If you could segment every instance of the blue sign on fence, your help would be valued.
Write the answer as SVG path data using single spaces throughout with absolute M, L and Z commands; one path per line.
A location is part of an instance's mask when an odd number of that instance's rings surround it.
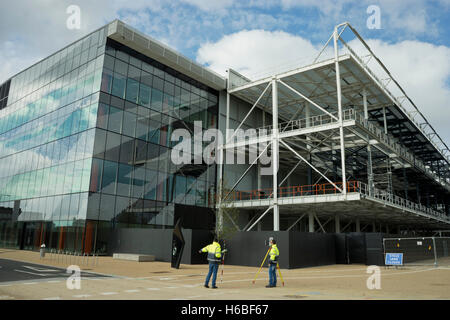
M 403 265 L 403 253 L 386 253 L 385 261 L 385 265 Z

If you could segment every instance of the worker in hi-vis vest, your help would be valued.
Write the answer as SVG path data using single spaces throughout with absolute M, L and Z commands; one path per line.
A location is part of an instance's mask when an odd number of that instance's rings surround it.
M 269 243 L 271 247 L 269 254 L 269 284 L 265 287 L 268 288 L 276 287 L 277 279 L 276 273 L 279 255 L 279 251 L 276 244 L 276 240 L 272 239 L 271 239 Z
M 209 262 L 209 271 L 206 277 L 204 287 L 209 288 L 208 285 L 212 274 L 212 288 L 217 289 L 216 282 L 217 274 L 220 261 L 221 263 L 222 252 L 221 247 L 216 236 L 215 236 L 212 244 L 209 245 L 200 250 L 199 249 L 199 253 L 208 253 L 207 258 Z

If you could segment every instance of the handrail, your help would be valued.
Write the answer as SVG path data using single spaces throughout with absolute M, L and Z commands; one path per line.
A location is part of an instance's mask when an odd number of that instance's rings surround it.
M 346 185 L 348 193 L 360 193 L 366 197 L 384 201 L 384 202 L 401 207 L 403 209 L 407 209 L 412 210 L 426 214 L 429 216 L 450 222 L 450 218 L 443 213 L 420 204 L 418 204 L 383 190 L 378 189 L 373 187 L 369 189 L 369 186 L 365 183 L 358 181 L 348 181 Z M 340 192 L 332 183 L 324 183 L 323 184 L 277 187 L 278 198 L 327 195 L 332 194 L 339 194 Z M 262 200 L 271 199 L 273 192 L 273 188 L 265 188 L 246 191 L 235 191 L 231 192 L 229 197 L 226 202 Z M 342 186 L 342 182 L 335 182 L 336 187 Z
M 385 134 L 383 129 L 378 125 L 370 122 L 365 119 L 362 113 L 352 108 L 343 110 L 343 121 L 354 120 L 358 124 L 373 134 L 381 142 L 382 142 L 411 164 L 421 170 L 431 178 L 437 182 L 450 188 L 450 184 L 446 180 L 440 179 L 438 175 L 429 169 L 426 165 L 390 134 Z M 277 126 L 280 132 L 292 131 L 295 130 L 326 125 L 337 122 L 334 118 L 326 114 L 322 114 L 320 115 L 312 116 L 307 118 L 303 118 L 281 123 Z M 272 134 L 273 125 L 269 125 L 258 128 L 252 132 L 248 132 L 243 136 L 238 134 L 234 137 L 239 141 L 259 137 L 267 136 Z M 338 113 L 334 111 L 333 115 L 337 115 Z

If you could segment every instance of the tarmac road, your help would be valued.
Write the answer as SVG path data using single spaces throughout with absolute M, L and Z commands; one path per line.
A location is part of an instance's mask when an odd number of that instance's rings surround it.
M 73 272 L 66 273 L 66 269 L 49 266 L 35 264 L 24 262 L 5 259 L 0 259 L 0 283 L 21 281 L 40 280 L 46 280 L 58 278 L 60 279 L 63 278 L 67 279 Z M 81 278 L 96 277 L 105 277 L 107 276 L 85 272 L 81 271 Z

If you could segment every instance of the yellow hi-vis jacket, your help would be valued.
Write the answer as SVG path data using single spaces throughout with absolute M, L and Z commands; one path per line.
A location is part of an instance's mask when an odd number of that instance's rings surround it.
M 221 247 L 219 243 L 217 242 L 213 242 L 213 243 L 205 247 L 200 251 L 204 252 L 208 252 L 208 256 L 207 257 L 208 261 L 217 263 L 221 261 Z
M 269 264 L 277 264 L 279 255 L 280 254 L 276 244 L 273 244 L 269 253 Z

